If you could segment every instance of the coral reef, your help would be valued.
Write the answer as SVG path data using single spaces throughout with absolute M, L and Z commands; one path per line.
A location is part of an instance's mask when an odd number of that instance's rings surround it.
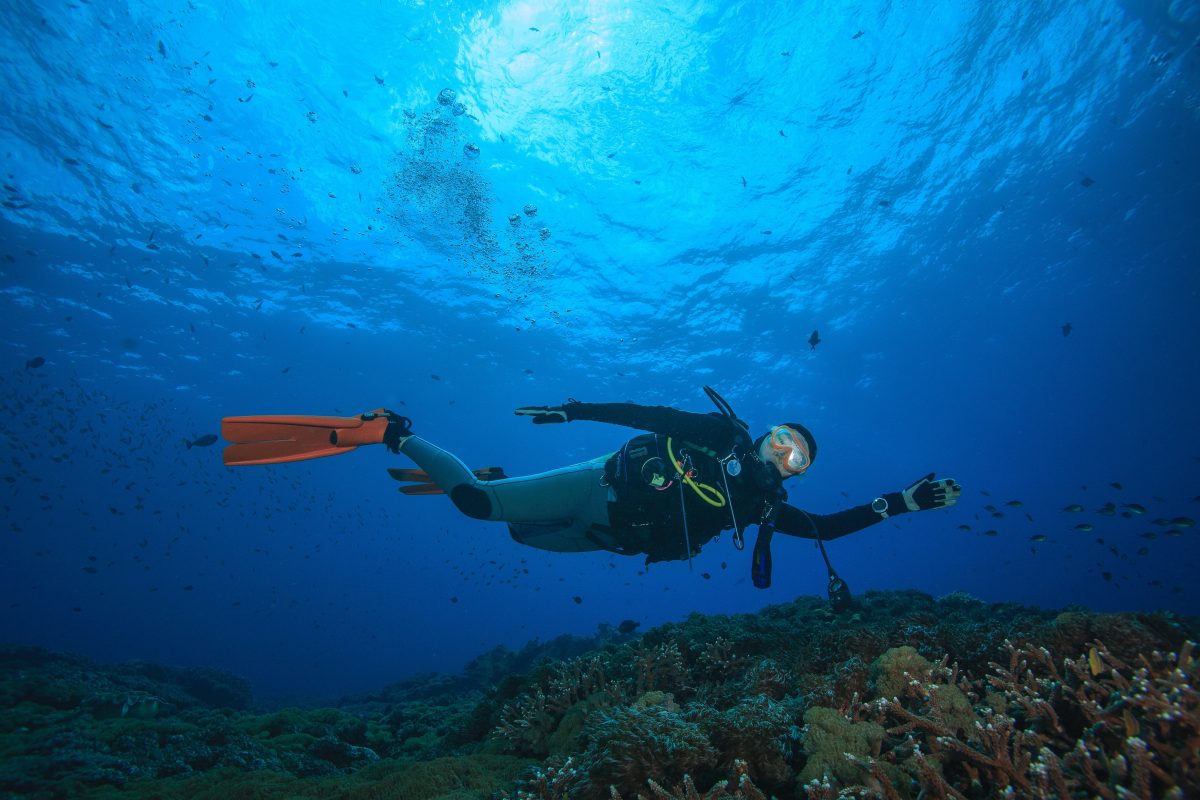
M 1200 700 L 1196 693 L 1198 621 L 1161 614 L 1099 614 L 986 604 L 958 594 L 938 600 L 916 592 L 866 593 L 849 614 L 835 616 L 816 598 L 803 598 L 750 615 L 694 617 L 635 636 L 604 630 L 594 640 L 570 637 L 512 652 L 498 649 L 480 656 L 462 676 L 425 675 L 323 707 L 252 711 L 246 684 L 233 676 L 140 663 L 101 667 L 76 657 L 17 647 L 0 648 L 0 797 L 350 798 L 572 800 L 661 800 L 907 798 L 1053 797 L 1148 798 L 1200 796 Z

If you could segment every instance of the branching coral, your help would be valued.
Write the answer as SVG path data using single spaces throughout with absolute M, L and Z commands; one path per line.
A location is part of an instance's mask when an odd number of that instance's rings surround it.
M 520 752 L 543 753 L 548 752 L 548 737 L 557 729 L 568 712 L 586 702 L 588 711 L 616 704 L 626 700 L 626 691 L 621 682 L 610 679 L 599 657 L 575 659 L 557 664 L 547 672 L 544 678 L 544 688 L 540 686 L 504 707 L 500 716 L 500 722 L 492 734 L 510 749 Z
M 1084 657 L 1064 660 L 1061 671 L 1047 649 L 1004 643 L 1009 654 L 1008 665 L 992 663 L 992 673 L 977 682 L 958 677 L 943 664 L 913 676 L 897 695 L 865 704 L 861 713 L 884 725 L 889 738 L 906 737 L 879 757 L 902 766 L 928 797 L 964 797 L 969 787 L 984 787 L 993 792 L 1016 791 L 1019 795 L 1073 797 L 1081 793 L 1105 799 L 1192 796 L 1200 791 L 1200 699 L 1194 686 L 1198 668 L 1190 641 L 1177 654 L 1156 652 L 1138 658 L 1139 667 L 1124 663 L 1097 640 Z M 966 732 L 939 708 L 940 700 L 950 689 L 989 705 L 977 706 L 981 718 Z M 869 769 L 874 759 L 855 760 Z
M 649 798 L 640 792 L 636 795 L 641 800 L 707 800 L 766 800 L 766 796 L 755 784 L 748 774 L 748 766 L 744 760 L 734 760 L 731 779 L 719 781 L 703 794 L 699 793 L 690 775 L 684 775 L 682 782 L 670 792 L 652 779 L 646 781 L 652 794 Z M 621 800 L 621 796 L 614 787 L 610 787 L 610 797 L 614 800 Z
M 665 689 L 678 690 L 685 687 L 689 681 L 688 672 L 678 646 L 674 641 L 653 646 L 648 646 L 640 642 L 635 650 L 634 669 L 634 691 L 638 696 L 652 690 Z
M 644 708 L 620 707 L 603 712 L 589 732 L 589 745 L 581 760 L 589 765 L 588 780 L 582 791 L 583 796 L 602 797 L 606 786 L 615 786 L 619 792 L 631 794 L 646 786 L 646 780 L 682 779 L 684 775 L 715 765 L 718 754 L 697 720 L 711 713 L 711 709 L 695 708 L 689 716 L 668 709 L 664 706 L 649 706 Z

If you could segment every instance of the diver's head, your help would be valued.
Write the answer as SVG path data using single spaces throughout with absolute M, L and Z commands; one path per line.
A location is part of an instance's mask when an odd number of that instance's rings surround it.
M 802 474 L 807 470 L 816 456 L 817 446 L 811 433 L 803 426 L 797 423 L 788 422 L 773 427 L 756 442 L 758 454 L 763 463 L 773 465 L 783 479 Z

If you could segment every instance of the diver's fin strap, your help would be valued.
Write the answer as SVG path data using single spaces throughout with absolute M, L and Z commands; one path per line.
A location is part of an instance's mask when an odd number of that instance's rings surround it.
M 429 475 L 425 471 L 418 469 L 389 468 L 388 473 L 393 479 L 403 482 L 412 482 L 413 485 L 400 487 L 399 491 L 407 495 L 419 495 L 442 494 L 443 490 L 435 485 Z M 487 481 L 504 479 L 508 477 L 501 467 L 494 466 L 475 470 L 472 472 L 478 480 Z
M 267 415 L 228 417 L 222 419 L 221 433 L 224 438 L 232 443 L 223 450 L 224 462 L 227 466 L 284 463 L 336 455 L 350 451 L 362 445 L 382 443 L 393 414 L 383 409 L 353 417 L 294 415 Z

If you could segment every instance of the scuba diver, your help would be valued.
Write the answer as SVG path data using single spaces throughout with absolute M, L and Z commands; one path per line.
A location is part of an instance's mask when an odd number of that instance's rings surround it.
M 808 429 L 795 421 L 778 424 L 756 438 L 714 389 L 703 388 L 718 410 L 707 414 L 627 403 L 585 403 L 570 399 L 560 406 L 526 406 L 514 411 L 539 425 L 589 420 L 643 430 L 615 452 L 588 461 L 529 476 L 508 477 L 497 467 L 473 471 L 455 456 L 413 433 L 410 419 L 383 409 L 353 417 L 269 416 L 225 417 L 221 434 L 231 443 L 223 453 L 228 466 L 281 463 L 346 453 L 362 445 L 381 444 L 412 459 L 420 469 L 389 469 L 391 476 L 408 484 L 400 489 L 405 494 L 445 493 L 461 512 L 476 519 L 506 522 L 512 538 L 521 543 L 553 552 L 608 551 L 623 555 L 645 555 L 646 563 L 693 558 L 705 544 L 731 529 L 734 546 L 742 551 L 746 527 L 759 526 L 750 569 L 755 586 L 765 589 L 771 582 L 770 544 L 774 532 L 817 541 L 829 572 L 828 594 L 836 610 L 850 605 L 850 590 L 831 566 L 823 544 L 901 513 L 953 506 L 962 492 L 958 482 L 928 474 L 902 491 L 881 494 L 870 503 L 828 515 L 812 514 L 786 502 L 785 480 L 806 473 L 816 456 L 817 444 Z

